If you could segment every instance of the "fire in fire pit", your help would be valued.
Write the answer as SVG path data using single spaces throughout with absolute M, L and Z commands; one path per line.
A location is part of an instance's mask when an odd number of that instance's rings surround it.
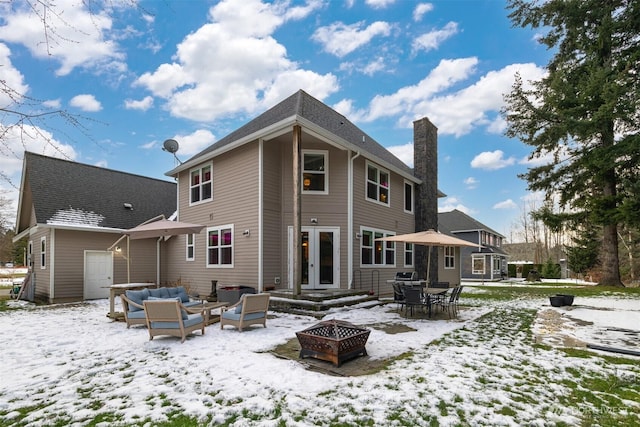
M 370 331 L 368 329 L 356 326 L 346 321 L 334 320 L 328 320 L 317 324 L 296 334 L 301 347 L 300 358 L 310 357 L 331 362 L 336 366 L 340 366 L 345 361 L 359 356 L 363 356 L 367 355 L 365 347 Z

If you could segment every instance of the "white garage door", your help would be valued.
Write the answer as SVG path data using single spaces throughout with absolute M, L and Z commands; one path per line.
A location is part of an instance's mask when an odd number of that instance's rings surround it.
M 113 283 L 113 261 L 112 252 L 108 251 L 85 251 L 84 300 L 109 298 L 109 288 Z

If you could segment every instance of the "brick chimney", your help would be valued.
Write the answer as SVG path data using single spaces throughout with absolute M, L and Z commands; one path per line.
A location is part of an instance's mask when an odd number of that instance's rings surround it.
M 426 117 L 413 122 L 414 128 L 414 175 L 422 180 L 422 184 L 416 187 L 415 218 L 415 231 L 421 231 L 431 229 L 438 230 L 438 211 L 437 207 L 438 193 L 437 179 L 438 175 L 437 146 L 437 129 Z M 424 279 L 426 275 L 427 263 L 427 246 L 415 245 L 415 268 L 419 278 Z M 431 259 L 430 281 L 437 281 L 438 259 L 436 250 L 432 250 Z

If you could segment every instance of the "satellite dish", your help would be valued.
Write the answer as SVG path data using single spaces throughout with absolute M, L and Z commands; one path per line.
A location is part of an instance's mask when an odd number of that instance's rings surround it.
M 179 148 L 179 145 L 177 141 L 173 139 L 168 139 L 164 141 L 163 146 L 163 150 L 169 152 L 173 154 L 177 152 Z

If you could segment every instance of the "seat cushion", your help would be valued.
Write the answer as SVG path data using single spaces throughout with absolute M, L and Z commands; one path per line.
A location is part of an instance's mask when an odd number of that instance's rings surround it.
M 151 323 L 151 327 L 155 329 L 179 329 L 180 327 L 179 322 L 175 321 L 155 321 Z M 192 314 L 187 316 L 187 318 L 183 320 L 183 324 L 185 328 L 203 323 L 203 317 L 199 314 Z
M 158 298 L 169 298 L 170 296 L 168 289 L 166 287 L 163 287 L 159 288 L 155 288 L 149 289 L 150 296 L 152 296 Z
M 233 310 L 232 312 L 227 311 L 222 314 L 222 318 L 230 320 L 239 321 L 241 317 L 241 314 L 233 312 Z M 263 312 L 260 312 L 256 313 L 251 313 L 247 314 L 244 316 L 244 320 L 253 320 L 260 319 L 265 317 L 265 313 Z
M 126 297 L 135 303 L 143 306 L 143 301 L 149 298 L 150 294 L 148 289 L 146 288 L 141 290 L 129 290 L 125 291 Z M 129 311 L 143 311 L 139 308 L 134 306 L 129 306 Z
M 127 313 L 127 317 L 130 319 L 145 319 L 145 314 L 144 310 L 136 309 L 135 311 L 129 310 Z

